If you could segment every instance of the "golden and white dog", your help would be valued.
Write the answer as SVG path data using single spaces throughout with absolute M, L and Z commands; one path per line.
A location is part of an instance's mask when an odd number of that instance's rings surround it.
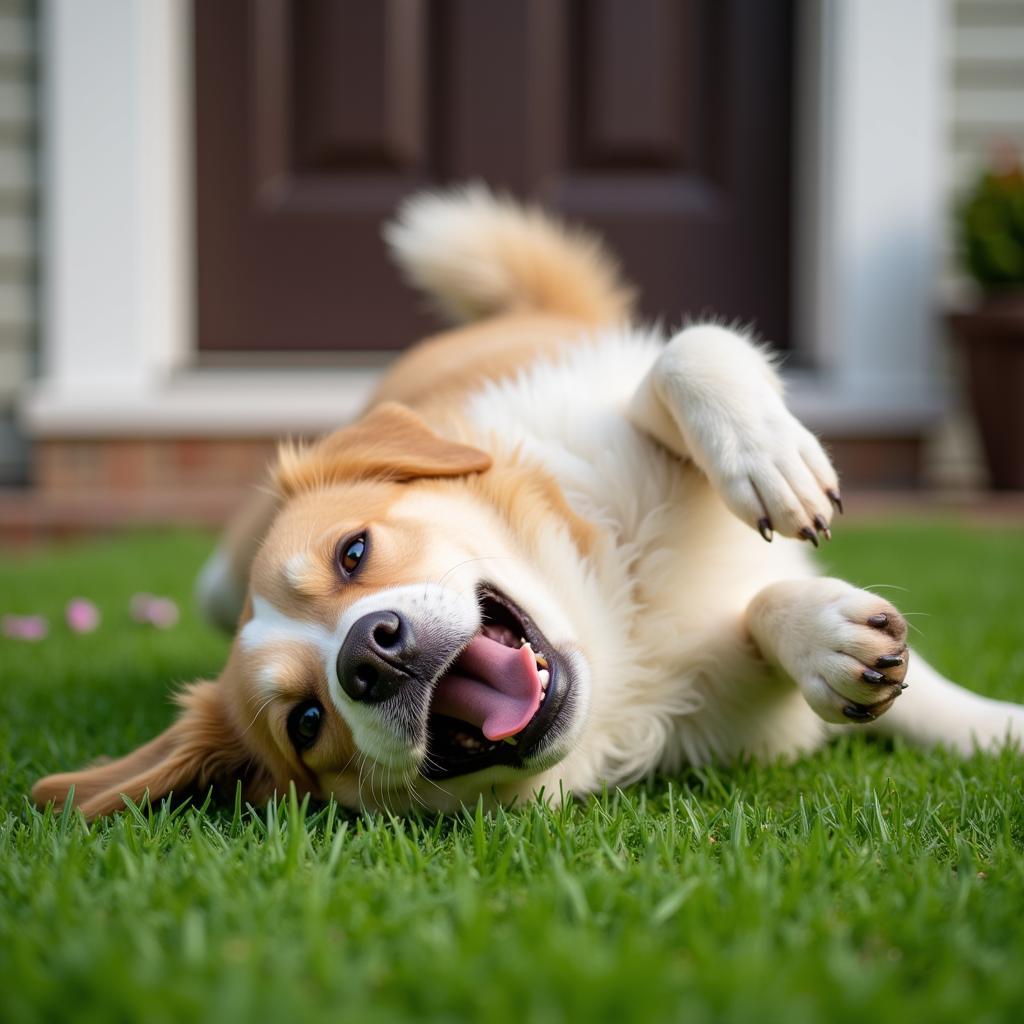
M 64 803 L 70 793 L 88 816 L 110 812 L 132 799 L 242 782 L 254 802 L 289 786 L 354 807 L 453 809 L 480 796 L 505 802 L 544 791 L 581 793 L 712 759 L 792 756 L 819 746 L 833 729 L 857 723 L 923 744 L 946 744 L 965 752 L 1024 736 L 1024 707 L 981 698 L 948 682 L 906 649 L 906 622 L 888 600 L 817 573 L 808 543 L 826 537 L 840 500 L 836 476 L 818 441 L 788 412 L 772 360 L 745 335 L 716 324 L 692 325 L 668 340 L 628 325 L 630 294 L 596 240 L 478 189 L 412 198 L 386 235 L 407 276 L 463 326 L 416 346 L 390 369 L 363 419 L 309 447 L 284 447 L 274 473 L 274 491 L 233 528 L 200 579 L 200 598 L 211 617 L 239 627 L 221 679 L 194 683 L 179 696 L 180 715 L 165 733 L 124 758 L 38 782 L 34 799 Z

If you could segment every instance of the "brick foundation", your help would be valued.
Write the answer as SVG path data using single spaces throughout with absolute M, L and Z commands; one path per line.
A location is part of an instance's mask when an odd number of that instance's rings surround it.
M 907 491 L 916 489 L 921 485 L 924 455 L 923 439 L 903 437 L 843 438 L 825 438 L 825 444 L 836 467 L 844 490 L 858 489 Z
M 109 439 L 46 439 L 35 443 L 33 455 L 33 484 L 44 492 L 76 493 L 106 491 L 138 493 L 156 490 L 242 486 L 263 480 L 278 443 L 273 439 L 173 439 L 131 440 Z
M 108 491 L 139 494 L 156 490 L 187 490 L 250 485 L 263 479 L 274 455 L 278 441 L 271 438 L 223 439 L 218 438 L 166 439 L 48 439 L 37 442 L 33 452 L 35 486 L 44 492 L 81 493 Z M 922 442 L 916 438 L 884 437 L 876 438 L 837 438 L 826 440 L 845 487 L 906 490 L 916 488 L 921 480 Z
M 34 486 L 28 490 L 0 492 L 0 542 L 17 543 L 145 526 L 195 525 L 219 528 L 252 490 L 264 480 L 278 443 L 275 438 L 193 438 L 132 439 L 44 439 L 33 445 Z M 917 438 L 834 438 L 826 442 L 841 473 L 843 491 L 909 492 L 919 487 L 923 447 Z

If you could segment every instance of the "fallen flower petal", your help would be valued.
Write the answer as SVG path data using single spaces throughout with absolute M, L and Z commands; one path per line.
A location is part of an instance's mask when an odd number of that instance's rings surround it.
M 179 620 L 180 614 L 177 604 L 170 598 L 157 596 L 146 593 L 137 593 L 131 598 L 130 609 L 132 617 L 135 621 L 162 629 L 167 629 L 176 625 Z
M 101 616 L 99 610 L 95 604 L 86 598 L 74 598 L 68 602 L 65 612 L 66 621 L 70 629 L 77 633 L 90 633 L 96 630 L 100 624 Z
M 149 618 L 148 611 L 150 603 L 154 600 L 154 595 L 147 593 L 141 592 L 133 595 L 130 600 L 130 613 L 132 618 L 136 621 L 142 623 L 149 623 Z
M 180 614 L 177 604 L 171 598 L 155 597 L 148 604 L 148 622 L 159 629 L 167 629 L 176 625 L 179 620 Z
M 46 637 L 48 633 L 48 624 L 46 619 L 39 615 L 5 615 L 2 619 L 2 632 L 10 638 L 36 642 Z

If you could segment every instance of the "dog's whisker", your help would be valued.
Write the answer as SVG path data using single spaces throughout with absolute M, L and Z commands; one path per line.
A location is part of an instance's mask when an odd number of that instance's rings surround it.
M 254 725 L 261 714 L 275 699 L 276 695 L 274 695 L 266 699 L 262 705 L 257 710 L 252 719 L 240 735 L 245 736 Z
M 450 796 L 450 792 L 440 785 L 434 780 L 424 775 L 419 776 L 440 793 L 447 797 Z M 426 767 L 437 769 L 441 766 L 426 752 L 423 759 Z
M 365 813 L 371 809 L 367 806 L 366 799 L 364 795 L 364 780 L 366 779 L 367 763 L 370 759 L 365 755 L 360 754 L 358 766 L 359 776 L 356 785 L 356 790 L 359 796 L 359 805 Z M 373 796 L 370 797 L 372 802 Z
M 369 795 L 371 804 L 376 810 L 377 806 L 375 784 L 376 763 L 371 760 L 369 764 Z
M 426 802 L 417 792 L 415 786 L 415 781 L 413 777 L 406 778 L 405 787 L 406 791 L 412 804 L 427 810 Z
M 479 556 L 472 558 L 466 559 L 457 563 L 448 569 L 440 578 L 437 582 L 438 587 L 443 585 L 446 579 L 453 573 L 466 565 L 481 561 L 496 560 L 501 560 L 522 561 L 522 559 L 514 556 Z
M 909 619 L 919 617 L 931 617 L 931 613 L 923 612 L 900 612 L 907 622 L 908 630 L 913 632 L 919 636 L 924 636 L 923 631 L 914 623 Z
M 347 761 L 333 776 L 332 781 L 332 785 L 337 783 L 350 766 L 358 754 L 358 750 L 354 749 L 352 754 Z

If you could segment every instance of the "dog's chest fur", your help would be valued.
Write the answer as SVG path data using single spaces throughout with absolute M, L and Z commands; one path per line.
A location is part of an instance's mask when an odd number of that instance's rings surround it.
M 572 508 L 600 528 L 600 543 L 587 562 L 563 542 L 543 553 L 550 579 L 564 608 L 578 610 L 574 620 L 593 671 L 593 695 L 589 727 L 579 750 L 561 765 L 559 776 L 572 787 L 595 778 L 624 783 L 658 768 L 670 769 L 754 750 L 771 753 L 787 744 L 807 748 L 822 730 L 797 708 L 794 690 L 776 685 L 760 664 L 743 627 L 744 609 L 757 591 L 775 580 L 810 575 L 814 569 L 799 543 L 783 541 L 769 545 L 727 511 L 701 474 L 636 429 L 624 412 L 662 344 L 656 334 L 606 332 L 587 345 L 568 349 L 559 361 L 533 364 L 514 379 L 488 385 L 468 399 L 466 411 L 484 446 L 520 447 L 524 455 L 539 462 L 557 479 Z

